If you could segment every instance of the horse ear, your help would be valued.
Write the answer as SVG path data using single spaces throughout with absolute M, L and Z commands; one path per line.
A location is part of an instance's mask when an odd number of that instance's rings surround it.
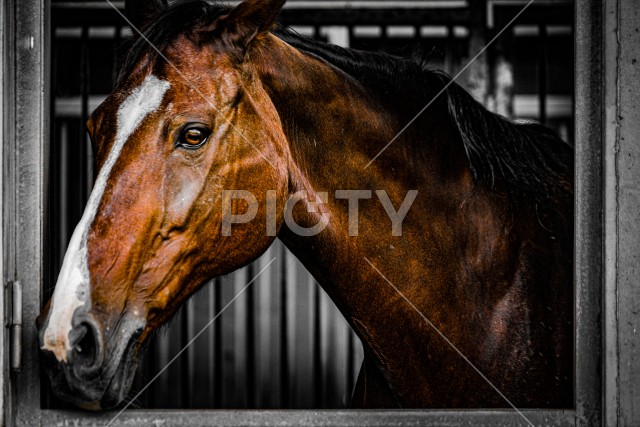
M 245 0 L 237 6 L 226 16 L 222 18 L 217 27 L 221 29 L 224 40 L 245 51 L 256 37 L 262 33 L 268 32 L 273 26 L 280 11 L 286 0 Z
M 150 23 L 150 19 L 160 12 L 168 7 L 168 3 L 167 0 L 125 0 L 125 14 L 131 23 L 140 31 Z

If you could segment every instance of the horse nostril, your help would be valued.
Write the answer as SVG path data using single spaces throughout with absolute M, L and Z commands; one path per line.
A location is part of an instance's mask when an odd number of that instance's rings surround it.
M 77 370 L 85 374 L 94 370 L 98 363 L 98 358 L 100 349 L 100 345 L 96 329 L 93 325 L 86 321 L 84 321 L 77 326 L 71 331 L 69 336 L 72 349 L 72 359 Z
M 74 357 L 76 360 L 84 365 L 92 365 L 95 360 L 96 352 L 96 341 L 93 332 L 92 328 L 87 328 L 85 325 L 86 331 L 82 337 L 73 348 L 74 353 Z

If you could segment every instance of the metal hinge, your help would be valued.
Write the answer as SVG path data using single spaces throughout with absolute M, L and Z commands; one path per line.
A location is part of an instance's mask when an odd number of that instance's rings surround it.
M 21 369 L 22 341 L 22 287 L 20 281 L 8 281 L 5 286 L 5 327 L 9 329 L 10 363 L 11 370 L 18 371 Z

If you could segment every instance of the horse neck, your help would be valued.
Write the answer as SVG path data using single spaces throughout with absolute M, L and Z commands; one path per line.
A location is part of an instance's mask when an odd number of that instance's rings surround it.
M 366 164 L 370 159 L 367 144 L 372 152 L 378 142 L 386 141 L 393 136 L 395 125 L 362 85 L 350 76 L 320 59 L 301 52 L 272 35 L 263 45 L 253 63 L 258 65 L 261 78 L 280 116 L 285 134 L 288 139 L 293 162 L 300 171 L 290 170 L 292 178 L 305 180 L 307 172 L 303 169 L 323 164 L 331 166 L 334 158 L 349 154 L 351 162 L 346 166 L 356 171 L 363 171 Z M 312 175 L 316 177 L 324 171 L 314 170 Z M 333 175 L 329 167 L 327 177 Z
M 484 212 L 493 209 L 484 196 L 476 192 L 461 149 L 456 152 L 452 147 L 456 138 L 442 111 L 432 111 L 422 116 L 372 164 L 367 167 L 370 161 L 412 117 L 398 117 L 395 112 L 405 99 L 394 104 L 394 99 L 385 99 L 386 105 L 351 76 L 322 60 L 293 48 L 276 37 L 270 37 L 252 58 L 265 88 L 278 112 L 289 144 L 289 186 L 292 193 L 303 189 L 312 194 L 324 191 L 329 193 L 329 203 L 323 206 L 330 211 L 331 219 L 324 232 L 310 238 L 297 236 L 287 230 L 280 236 L 302 260 L 308 253 L 314 261 L 308 266 L 312 271 L 318 265 L 319 274 L 333 276 L 338 265 L 358 265 L 365 262 L 364 257 L 388 256 L 392 258 L 412 259 L 410 248 L 428 246 L 430 237 L 439 238 L 438 250 L 446 251 L 457 243 L 434 235 L 433 229 L 439 227 L 443 233 L 447 224 L 435 224 L 442 218 L 446 218 L 461 205 L 467 204 L 466 209 Z M 403 223 L 403 237 L 391 237 L 391 223 L 374 190 L 386 190 L 397 209 L 409 190 L 419 190 L 419 196 Z M 372 190 L 372 199 L 359 201 L 360 232 L 357 238 L 348 235 L 348 204 L 346 200 L 335 200 L 335 190 Z M 311 226 L 317 222 L 319 216 L 295 209 L 294 216 L 300 226 Z M 412 139 L 418 139 L 424 151 L 416 154 L 407 149 Z M 406 106 L 402 109 L 414 112 L 424 105 Z M 474 233 L 470 224 L 464 232 Z M 328 252 L 335 254 L 324 260 Z M 323 284 L 337 280 L 328 278 Z M 468 203 L 472 194 L 475 203 Z
M 290 148 L 290 191 L 329 192 L 329 201 L 324 206 L 331 217 L 328 226 L 318 235 L 302 238 L 283 225 L 279 237 L 310 271 L 329 295 L 358 334 L 392 387 L 394 374 L 404 369 L 403 364 L 412 365 L 415 374 L 424 368 L 433 376 L 433 368 L 415 359 L 443 348 L 441 340 L 417 312 L 422 312 L 451 339 L 471 354 L 478 349 L 464 348 L 462 336 L 487 327 L 471 314 L 469 324 L 446 322 L 449 313 L 462 313 L 465 305 L 487 289 L 468 289 L 470 283 L 492 275 L 495 288 L 487 294 L 494 299 L 504 296 L 516 273 L 514 267 L 506 268 L 508 254 L 518 242 L 511 241 L 504 225 L 505 209 L 486 194 L 476 190 L 462 153 L 453 149 L 424 151 L 420 160 L 408 155 L 406 147 L 410 138 L 421 138 L 423 143 L 434 147 L 451 146 L 456 136 L 442 116 L 432 113 L 416 121 L 414 128 L 397 141 L 370 167 L 365 166 L 411 117 L 395 118 L 353 78 L 317 58 L 301 53 L 275 38 L 260 51 L 259 72 L 266 90 L 279 113 Z M 335 199 L 335 190 L 385 190 L 397 209 L 409 190 L 418 190 L 420 194 L 404 219 L 401 237 L 392 237 L 391 222 L 375 193 L 359 203 L 359 235 L 349 236 L 348 202 Z M 295 209 L 294 218 L 300 226 L 310 226 L 318 222 L 318 215 Z M 410 390 L 406 396 L 397 396 L 407 404 L 411 403 Z M 439 342 L 427 351 L 432 338 Z M 399 358 L 398 349 L 405 349 Z

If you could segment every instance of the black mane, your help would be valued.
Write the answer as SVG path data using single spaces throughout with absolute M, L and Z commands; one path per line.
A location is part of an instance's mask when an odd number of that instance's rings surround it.
M 476 180 L 492 187 L 499 178 L 504 182 L 509 192 L 528 196 L 535 195 L 536 199 L 553 194 L 559 190 L 563 192 L 571 191 L 573 149 L 548 128 L 534 123 L 517 124 L 489 111 L 456 83 L 451 83 L 445 92 L 449 116 L 458 131 L 468 158 L 471 170 Z M 298 49 L 319 57 L 344 71 L 375 90 L 392 92 L 396 86 L 410 88 L 404 96 L 421 96 L 420 106 L 426 105 L 431 99 L 426 95 L 437 93 L 452 79 L 443 72 L 426 69 L 424 64 L 413 59 L 400 57 L 378 52 L 371 52 L 344 48 L 299 35 L 287 29 L 278 29 L 275 34 L 280 38 Z
M 491 189 L 499 181 L 508 193 L 519 200 L 541 202 L 560 196 L 564 199 L 572 195 L 573 148 L 563 141 L 552 131 L 538 124 L 515 124 L 500 116 L 490 112 L 457 84 L 453 82 L 444 93 L 449 116 L 459 135 L 468 159 L 470 168 L 477 182 Z M 299 50 L 319 57 L 350 75 L 367 87 L 392 94 L 397 93 L 399 87 L 410 88 L 413 96 L 421 96 L 422 106 L 430 101 L 428 94 L 436 93 L 452 80 L 444 73 L 427 69 L 418 61 L 377 52 L 370 52 L 344 48 L 315 40 L 278 27 L 274 34 Z M 139 58 L 146 54 L 154 62 L 159 59 L 159 54 L 149 46 L 148 41 L 162 51 L 181 34 L 211 23 L 220 16 L 229 12 L 230 8 L 201 1 L 187 1 L 166 9 L 144 30 L 145 38 L 139 37 L 134 41 L 121 68 L 120 81 L 128 75 Z

